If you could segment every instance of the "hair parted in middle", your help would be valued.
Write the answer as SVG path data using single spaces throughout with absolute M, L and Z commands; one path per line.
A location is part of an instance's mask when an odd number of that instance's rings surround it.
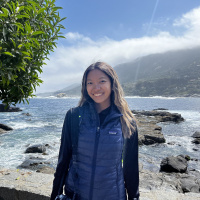
M 87 101 L 91 99 L 87 91 L 87 86 L 86 81 L 87 83 L 87 77 L 89 72 L 95 69 L 97 69 L 101 71 L 107 75 L 110 79 L 111 83 L 111 91 L 112 89 L 111 96 L 111 103 L 114 103 L 118 109 L 118 110 L 124 115 L 120 118 L 122 126 L 122 131 L 125 138 L 129 138 L 134 132 L 136 128 L 135 124 L 133 122 L 133 118 L 135 121 L 135 118 L 132 113 L 128 106 L 128 104 L 124 98 L 124 93 L 119 81 L 118 77 L 115 71 L 111 66 L 104 62 L 97 62 L 92 64 L 85 70 L 82 81 L 81 97 L 79 102 L 79 106 L 81 106 Z

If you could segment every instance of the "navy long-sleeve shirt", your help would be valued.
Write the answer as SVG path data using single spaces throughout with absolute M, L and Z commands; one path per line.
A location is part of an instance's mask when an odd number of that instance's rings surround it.
M 125 139 L 124 145 L 123 158 L 123 169 L 125 185 L 128 195 L 128 199 L 131 200 L 135 199 L 139 199 L 139 179 L 138 158 L 138 134 L 137 129 L 136 129 L 133 135 L 129 138 Z M 56 172 L 54 175 L 55 177 L 53 183 L 53 188 L 50 200 L 54 200 L 56 196 L 58 193 L 62 193 L 62 189 L 60 188 L 61 182 L 62 182 L 64 177 L 66 177 L 67 169 L 68 169 L 72 154 L 72 148 L 70 132 L 71 128 L 71 113 L 72 112 L 68 111 L 65 118 L 62 131 L 61 142 L 58 161 Z M 110 108 L 105 109 L 107 110 L 102 111 L 99 115 L 100 123 L 102 123 L 105 118 L 105 117 L 110 110 Z

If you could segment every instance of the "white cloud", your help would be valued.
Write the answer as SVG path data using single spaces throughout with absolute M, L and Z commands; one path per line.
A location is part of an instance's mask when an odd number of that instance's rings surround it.
M 191 38 L 196 37 L 193 39 L 195 39 L 199 38 L 200 28 L 200 7 L 198 8 L 196 8 L 182 16 L 181 18 L 174 21 L 174 26 L 182 27 L 181 26 L 186 28 L 185 37 L 189 37 Z
M 44 71 L 41 76 L 44 81 L 40 88 L 37 89 L 37 93 L 47 91 L 54 91 L 65 87 L 75 82 L 81 82 L 82 75 L 86 67 L 92 63 L 98 61 L 104 61 L 108 63 L 112 66 L 122 63 L 131 61 L 138 57 L 154 53 L 158 53 L 186 48 L 191 48 L 200 45 L 200 7 L 187 13 L 180 18 L 175 20 L 173 24 L 174 28 L 179 27 L 184 27 L 184 32 L 179 36 L 174 36 L 169 32 L 160 31 L 157 35 L 149 37 L 148 36 L 139 38 L 130 38 L 120 41 L 116 41 L 106 37 L 101 38 L 95 41 L 90 38 L 78 33 L 73 33 L 71 32 L 66 34 L 67 42 L 71 42 L 71 45 L 65 46 L 63 45 L 58 47 L 50 57 L 50 61 L 47 62 L 47 66 L 44 66 Z

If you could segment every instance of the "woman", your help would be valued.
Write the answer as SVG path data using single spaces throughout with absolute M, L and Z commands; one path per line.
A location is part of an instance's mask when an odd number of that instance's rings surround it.
M 72 149 L 69 126 L 70 122 L 70 111 L 67 112 L 66 118 L 63 127 L 58 164 L 56 170 L 51 200 L 54 200 L 59 190 L 60 183 L 66 172 L 65 184 L 65 192 L 71 199 L 74 192 L 78 193 L 77 199 L 84 200 L 114 200 L 139 199 L 139 191 L 138 148 L 138 138 L 137 129 L 133 115 L 129 108 L 127 103 L 123 97 L 123 91 L 121 87 L 116 73 L 111 66 L 103 62 L 96 62 L 88 67 L 83 75 L 81 97 L 79 104 L 79 132 L 77 152 L 77 166 L 72 162 Z M 74 176 L 75 170 L 77 175 Z

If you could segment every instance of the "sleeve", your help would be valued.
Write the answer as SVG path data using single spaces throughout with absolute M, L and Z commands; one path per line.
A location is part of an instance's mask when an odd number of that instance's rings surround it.
M 58 195 L 59 191 L 61 192 L 63 191 L 60 191 L 61 183 L 66 174 L 68 170 L 72 154 L 72 148 L 70 132 L 71 126 L 71 114 L 70 109 L 66 114 L 62 130 L 61 142 L 60 147 L 59 153 L 58 162 L 54 176 L 53 187 L 51 195 L 50 200 L 54 200 L 57 195 Z
M 139 176 L 138 157 L 138 135 L 137 126 L 135 130 L 135 131 L 131 136 L 130 138 L 125 139 L 125 142 L 123 156 L 123 171 L 124 175 L 125 185 L 128 195 L 128 200 L 138 200 L 139 198 Z

